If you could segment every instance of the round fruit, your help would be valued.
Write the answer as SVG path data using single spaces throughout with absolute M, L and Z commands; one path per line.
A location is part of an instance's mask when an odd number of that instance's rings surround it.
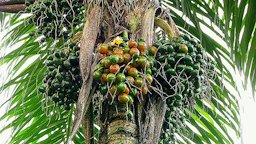
M 168 45 L 167 48 L 167 52 L 170 53 L 174 52 L 174 49 L 172 45 Z
M 122 92 L 121 93 L 125 92 L 127 86 L 124 82 L 120 82 L 117 86 L 117 87 L 118 92 Z
M 151 75 L 152 74 L 152 70 L 149 68 L 147 69 L 146 70 L 146 74 L 150 74 Z
M 128 46 L 131 48 L 134 48 L 138 46 L 137 42 L 133 40 L 131 40 L 128 42 Z
M 129 76 L 127 76 L 126 79 L 129 83 L 133 85 L 135 80 L 134 79 L 133 77 Z
M 132 56 L 132 58 L 134 61 L 138 58 L 140 53 L 134 53 Z
M 123 104 L 124 104 L 128 103 L 129 99 L 129 95 L 128 95 L 124 93 L 118 96 L 118 101 Z
M 136 53 L 140 54 L 140 51 L 136 48 L 131 48 L 130 51 L 130 55 L 132 56 Z
M 115 75 L 113 73 L 109 73 L 107 76 L 107 82 L 111 82 L 115 81 Z
M 122 54 L 121 56 L 119 53 L 118 57 L 119 55 L 119 60 L 118 64 L 122 64 L 124 62 L 124 58 Z
M 128 70 L 128 75 L 134 77 L 136 77 L 138 74 L 138 70 L 135 68 L 133 67 Z
M 129 53 L 125 53 L 123 56 L 124 60 L 124 64 L 125 62 L 126 64 L 131 61 L 131 55 Z
M 167 69 L 166 74 L 168 76 L 172 76 L 176 75 L 176 73 L 174 69 L 170 68 L 171 69 Z
M 146 74 L 146 79 L 149 84 L 151 84 L 153 82 L 153 78 L 150 74 Z
M 141 41 L 139 42 L 138 43 L 138 48 L 140 52 L 145 52 L 147 48 L 147 46 L 145 42 Z
M 103 58 L 101 62 L 102 65 L 106 68 L 108 68 L 110 65 L 110 59 L 106 57 L 107 58 Z
M 96 80 L 99 80 L 101 78 L 102 74 L 101 72 L 97 70 L 97 72 L 96 70 L 93 74 L 93 78 Z
M 156 55 L 156 54 L 158 50 L 155 46 L 151 46 L 153 47 L 150 47 L 148 51 L 150 56 L 151 54 L 152 56 Z
M 142 95 L 146 95 L 148 92 L 149 91 L 147 86 L 143 86 L 145 87 L 142 87 Z
M 119 72 L 120 68 L 118 64 L 113 64 L 115 65 L 110 65 L 109 71 L 114 74 L 118 72 Z
M 188 53 L 188 48 L 185 44 L 181 44 L 179 47 L 180 51 L 186 54 Z
M 113 54 L 113 51 L 112 50 L 108 50 L 107 55 L 109 56 Z
M 100 53 L 103 54 L 107 54 L 108 52 L 108 45 L 106 44 L 101 44 L 99 50 Z
M 125 45 L 123 49 L 124 53 L 129 53 L 130 51 L 130 50 L 129 46 Z
M 130 91 L 128 87 L 127 86 L 124 93 L 129 94 L 129 90 Z
M 124 82 L 126 77 L 123 73 L 118 73 L 116 77 L 117 82 Z
M 118 48 L 114 50 L 114 54 L 119 55 L 123 55 L 124 51 L 120 48 Z
M 109 59 L 112 64 L 117 64 L 119 61 L 119 56 L 117 55 L 113 55 L 109 56 Z
M 140 87 L 143 85 L 143 78 L 139 77 L 135 79 L 134 84 L 135 86 Z
M 102 77 L 101 79 L 103 83 L 106 83 L 107 81 L 107 75 L 109 74 L 104 73 L 103 72 Z

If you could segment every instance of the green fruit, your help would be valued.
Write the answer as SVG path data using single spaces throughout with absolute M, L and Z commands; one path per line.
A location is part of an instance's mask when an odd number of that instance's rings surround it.
M 162 55 L 158 57 L 158 61 L 161 62 L 165 62 L 166 56 L 164 55 Z
M 125 90 L 127 86 L 124 82 L 120 82 L 117 86 L 117 90 L 122 93 L 126 91 Z
M 107 58 L 102 59 L 101 64 L 104 65 L 99 68 L 101 68 L 106 67 L 104 68 L 109 68 L 111 61 L 110 63 L 110 59 L 106 57 Z
M 174 57 L 170 56 L 167 57 L 167 62 L 170 64 L 175 64 L 175 62 L 176 62 Z
M 53 66 L 53 61 L 51 60 L 47 60 L 46 63 L 47 66 Z
M 58 74 L 57 72 L 56 77 L 59 81 L 62 81 L 62 75 L 59 73 Z
M 109 56 L 109 59 L 112 64 L 117 64 L 119 61 L 119 56 L 117 55 L 113 55 Z
M 126 76 L 122 73 L 118 73 L 116 77 L 117 82 L 124 82 L 126 78 Z
M 190 66 L 186 66 L 185 71 L 186 72 L 190 74 L 192 74 L 194 69 L 192 69 L 194 68 Z
M 179 60 L 185 57 L 185 54 L 183 53 L 179 53 L 176 55 L 176 59 Z
M 175 97 L 175 99 L 180 101 L 181 99 L 182 101 L 183 97 L 181 94 L 176 94 Z
M 71 56 L 73 55 L 69 56 L 70 61 L 72 64 L 76 64 L 78 62 L 78 58 L 75 56 Z
M 100 92 L 102 95 L 106 95 L 108 91 L 108 89 L 106 85 L 104 85 L 100 87 Z
M 188 55 L 186 55 L 184 59 L 184 60 L 186 63 L 186 64 L 191 66 L 193 63 L 192 57 Z
M 55 52 L 54 55 L 56 58 L 60 58 L 61 56 L 59 52 Z
M 111 73 L 110 72 L 107 76 L 107 82 L 114 82 L 115 80 L 115 74 Z
M 158 49 L 159 52 L 161 53 L 165 53 L 167 51 L 167 47 L 163 45 L 161 45 Z
M 152 74 L 152 70 L 149 68 L 147 69 L 146 70 L 146 74 Z
M 168 76 L 175 76 L 176 74 L 176 73 L 175 69 L 169 68 L 171 69 L 167 69 L 166 74 Z
M 139 91 L 135 88 L 133 88 L 130 92 L 129 94 L 133 97 L 136 97 L 138 92 Z
M 68 70 L 71 68 L 71 64 L 69 60 L 65 60 L 63 63 L 64 67 Z
M 168 45 L 167 48 L 167 52 L 170 53 L 174 52 L 174 49 L 172 45 Z
M 123 49 L 124 53 L 129 53 L 130 51 L 130 50 L 129 46 L 125 45 Z
M 186 65 L 182 65 L 181 63 L 181 65 L 177 65 L 176 69 L 181 71 L 185 69 L 186 67 Z
M 56 68 L 54 66 L 51 66 L 47 67 L 49 71 L 52 71 Z
M 46 91 L 46 87 L 44 86 L 40 86 L 42 87 L 39 87 L 38 91 L 42 93 L 45 93 Z
M 137 52 L 133 54 L 132 57 L 132 58 L 134 61 L 139 57 L 140 53 L 138 52 Z
M 129 101 L 127 102 L 131 105 L 132 105 L 134 101 L 132 96 L 131 98 L 130 94 L 129 97 Z
M 195 76 L 199 75 L 199 70 L 192 70 L 194 71 L 190 74 L 193 76 Z
M 154 43 L 153 46 L 157 47 L 157 48 L 161 46 L 162 45 L 161 42 L 158 41 Z
M 93 74 L 94 81 L 95 80 L 100 80 L 102 76 L 102 72 L 98 71 L 95 71 Z
M 127 116 L 129 120 L 132 120 L 134 116 L 133 117 L 133 112 L 130 110 L 128 110 Z
M 198 70 L 200 69 L 200 65 L 201 64 L 197 63 L 193 66 L 193 69 Z
M 57 65 L 61 65 L 62 63 L 61 59 L 57 58 L 54 58 L 53 61 L 54 64 Z

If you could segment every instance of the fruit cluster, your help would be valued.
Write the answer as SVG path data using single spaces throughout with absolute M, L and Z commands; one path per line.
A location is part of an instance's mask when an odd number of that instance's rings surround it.
M 157 52 L 155 51 L 148 52 L 147 46 L 143 39 L 139 39 L 138 41 L 130 40 L 129 42 L 127 38 L 116 37 L 111 43 L 99 45 L 98 50 L 100 54 L 101 60 L 97 65 L 93 75 L 94 79 L 100 83 L 99 87 L 101 94 L 111 102 L 117 102 L 120 104 L 133 104 L 134 98 L 139 97 L 145 95 L 150 91 L 151 85 L 153 81 L 152 73 L 151 69 L 154 64 L 154 56 Z
M 83 22 L 84 16 L 84 6 L 81 1 L 75 0 L 69 1 L 71 0 L 41 0 L 39 1 L 31 2 L 27 1 L 26 4 L 26 12 L 32 13 L 33 15 L 31 16 L 30 23 L 34 23 L 37 27 L 37 32 L 38 34 L 42 34 L 46 37 L 58 38 L 61 37 L 67 38 L 71 35 L 73 34 L 80 29 L 81 29 L 81 25 L 78 25 Z
M 65 110 L 69 110 L 71 106 L 71 104 L 76 102 L 78 99 L 79 91 L 82 83 L 82 79 L 80 75 L 79 62 L 79 47 L 74 44 L 70 44 L 69 47 L 61 49 L 53 49 L 47 59 L 45 63 L 47 68 L 43 81 L 44 83 L 39 89 L 40 92 L 43 93 L 47 96 L 51 97 L 52 100 L 60 106 L 64 105 Z
M 163 143 L 168 143 L 175 140 L 174 133 L 179 131 L 183 125 L 185 120 L 184 117 L 184 109 L 187 108 L 193 107 L 195 97 L 196 98 L 200 98 L 207 95 L 209 84 L 209 80 L 214 78 L 214 72 L 215 65 L 206 54 L 202 46 L 198 43 L 196 39 L 192 38 L 188 34 L 183 34 L 178 37 L 171 40 L 162 40 L 155 43 L 154 45 L 158 50 L 156 58 L 157 61 L 156 66 L 157 71 L 156 78 L 163 87 L 163 91 L 167 98 L 166 102 L 168 107 L 165 117 L 165 121 L 163 125 L 163 130 L 161 138 Z

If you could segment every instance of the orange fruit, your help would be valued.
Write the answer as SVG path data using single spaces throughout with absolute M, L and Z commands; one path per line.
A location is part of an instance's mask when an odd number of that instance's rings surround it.
M 118 48 L 114 50 L 114 54 L 121 55 L 125 54 L 124 53 L 124 51 L 120 48 Z
M 129 90 L 130 91 L 128 87 L 127 86 L 124 92 L 124 93 L 129 94 Z
M 110 70 L 110 72 L 115 74 L 115 73 L 119 72 L 120 68 L 118 64 L 113 64 L 115 65 L 110 65 L 109 72 Z
M 107 75 L 108 74 L 104 73 L 102 75 L 101 81 L 104 83 L 108 82 L 107 81 Z
M 136 53 L 140 54 L 140 51 L 136 48 L 131 48 L 130 51 L 130 55 L 132 56 Z
M 125 53 L 123 56 L 124 60 L 124 63 L 127 63 L 131 61 L 131 55 L 129 53 Z
M 145 52 L 147 48 L 147 46 L 145 42 L 142 41 L 138 43 L 138 48 L 140 52 Z
M 131 48 L 137 47 L 138 45 L 136 41 L 132 40 L 131 39 L 128 43 L 128 46 Z
M 145 95 L 147 94 L 149 90 L 148 89 L 145 85 L 143 88 L 142 86 L 142 94 Z
M 101 44 L 99 50 L 100 53 L 103 54 L 107 54 L 108 50 L 108 45 L 106 44 Z

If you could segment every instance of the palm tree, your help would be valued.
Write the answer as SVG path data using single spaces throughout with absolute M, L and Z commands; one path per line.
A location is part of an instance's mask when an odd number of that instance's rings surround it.
M 98 141 L 103 142 L 107 134 L 103 132 L 104 127 L 99 128 L 97 120 L 87 116 L 92 116 L 89 95 L 87 88 L 91 89 L 92 78 L 89 74 L 94 67 L 92 56 L 95 44 L 110 40 L 115 33 L 122 32 L 122 28 L 112 24 L 125 25 L 125 5 L 121 8 L 115 5 L 109 11 L 119 10 L 118 13 L 108 13 L 107 9 L 102 7 L 106 4 L 113 4 L 128 3 L 133 1 L 105 1 L 105 3 L 100 5 L 100 1 L 86 1 L 88 11 L 80 44 L 81 44 L 80 56 L 85 56 L 80 60 L 80 64 L 82 71 L 82 76 L 85 83 L 82 87 L 84 93 L 80 96 L 76 107 L 72 107 L 70 111 L 66 111 L 57 107 L 46 97 L 41 94 L 38 89 L 42 84 L 46 68 L 44 64 L 53 46 L 57 49 L 61 48 L 64 42 L 60 40 L 56 43 L 56 39 L 42 39 L 42 35 L 35 35 L 31 36 L 31 32 L 35 32 L 37 29 L 33 23 L 28 22 L 32 15 L 20 13 L 16 14 L 0 13 L 1 27 L 1 31 L 5 34 L 1 41 L 1 51 L 8 51 L 1 56 L 0 66 L 9 65 L 7 81 L 1 87 L 1 92 L 4 93 L 9 90 L 11 92 L 10 97 L 2 106 L 9 104 L 9 108 L 0 118 L 1 121 L 7 121 L 6 126 L 0 130 L 1 133 L 12 127 L 12 134 L 9 143 L 56 143 L 67 142 L 71 136 L 74 136 L 72 140 L 75 143 L 80 143 Z M 142 20 L 142 35 L 148 44 L 152 45 L 153 41 L 150 31 L 151 26 L 154 25 L 154 16 L 163 13 L 162 9 L 157 9 L 158 5 L 171 14 L 173 20 L 179 29 L 188 33 L 201 40 L 203 46 L 207 52 L 217 63 L 217 78 L 211 84 L 215 94 L 209 100 L 205 99 L 197 99 L 193 110 L 187 109 L 185 128 L 176 134 L 178 143 L 235 143 L 235 138 L 231 136 L 230 131 L 235 132 L 238 138 L 240 135 L 239 100 L 239 93 L 234 78 L 233 72 L 238 71 L 244 74 L 246 81 L 251 80 L 253 89 L 255 92 L 256 84 L 255 73 L 256 53 L 254 48 L 256 40 L 255 26 L 256 18 L 254 17 L 256 4 L 255 0 L 239 1 L 221 1 L 193 0 L 189 1 L 181 0 L 165 0 L 149 2 L 141 0 L 134 4 L 134 7 L 138 6 L 145 15 Z M 163 113 L 153 110 L 164 107 L 165 103 L 157 98 L 152 98 L 153 105 L 148 107 L 148 111 L 153 113 L 154 117 L 146 115 L 149 120 L 143 123 L 148 129 L 139 133 L 139 136 L 134 138 L 144 143 L 158 142 L 162 126 Z M 0 11 L 11 12 L 20 12 L 24 10 L 24 0 L 17 1 L 13 0 L 5 1 L 0 1 Z M 109 25 L 102 25 L 102 16 Z M 136 33 L 137 28 L 130 27 L 126 27 Z M 100 30 L 102 37 L 97 36 Z M 165 36 L 160 31 L 159 36 Z M 138 13 L 134 13 L 136 19 Z M 132 20 L 133 16 L 127 19 Z M 84 115 L 84 111 L 89 112 Z M 91 135 L 95 138 L 90 139 Z M 235 94 L 231 90 L 235 90 Z

